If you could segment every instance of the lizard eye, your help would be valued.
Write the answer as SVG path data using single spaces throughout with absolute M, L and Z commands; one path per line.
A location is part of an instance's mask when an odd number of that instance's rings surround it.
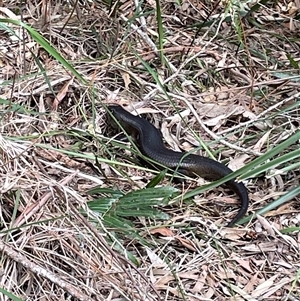
M 115 117 L 117 116 L 117 112 L 115 108 L 111 106 L 110 107 L 109 105 L 108 110 L 110 113 L 110 114 L 107 114 L 110 115 L 111 114 L 112 115 Z
M 108 110 L 115 116 L 118 114 L 118 110 L 120 106 L 114 105 L 111 105 L 107 106 Z

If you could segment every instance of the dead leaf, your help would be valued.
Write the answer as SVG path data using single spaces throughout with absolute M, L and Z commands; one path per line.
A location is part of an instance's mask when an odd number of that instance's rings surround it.
M 278 246 L 278 242 L 273 241 L 271 242 L 267 242 L 256 244 L 250 244 L 243 247 L 240 248 L 249 252 L 263 253 L 274 252 L 276 251 Z
M 170 133 L 170 131 L 167 125 L 167 122 L 163 122 L 161 126 L 161 131 L 166 143 L 170 146 L 172 150 L 179 151 L 180 153 L 180 149 L 177 143 L 176 142 L 176 137 Z
M 265 145 L 266 141 L 268 141 L 271 131 L 267 131 L 258 141 L 254 146 L 254 151 L 261 152 L 263 146 Z
M 253 298 L 254 297 L 258 297 L 265 293 L 269 291 L 271 286 L 274 284 L 274 280 L 279 277 L 277 276 L 279 275 L 274 275 L 274 276 L 264 281 L 259 285 L 257 287 L 252 293 Z
M 110 103 L 108 104 L 116 102 L 116 99 L 118 94 L 120 90 L 119 88 L 113 91 L 109 91 L 107 95 L 107 103 Z
M 189 116 L 190 112 L 190 109 L 185 109 L 187 110 L 182 111 L 177 114 L 174 114 L 173 116 L 166 118 L 166 120 L 170 120 L 171 122 L 169 123 L 169 127 L 172 127 L 173 125 L 178 123 L 182 121 L 182 119 L 188 116 Z
M 221 228 L 220 230 L 220 234 L 223 239 L 227 239 L 233 241 L 235 241 L 241 239 L 241 238 L 246 236 L 249 230 L 245 229 L 233 228 Z
M 171 230 L 168 228 L 157 228 L 150 231 L 151 234 L 159 234 L 165 237 L 174 237 L 175 235 L 172 230 Z
M 182 245 L 183 246 L 188 249 L 194 252 L 198 251 L 197 250 L 194 246 L 194 245 L 190 240 L 176 236 L 176 240 L 178 240 Z
M 70 84 L 73 83 L 73 78 L 71 79 L 65 83 L 61 90 L 59 91 L 54 100 L 52 105 L 52 109 L 53 111 L 57 111 L 59 103 L 61 102 L 66 95 L 68 91 Z
M 131 83 L 130 75 L 126 72 L 120 72 L 122 77 L 124 81 L 125 87 L 127 89 L 129 88 L 129 84 Z
M 252 269 L 250 264 L 250 260 L 240 259 L 242 258 L 235 257 L 234 260 L 241 266 L 246 270 L 251 273 L 253 273 L 253 269 Z
M 192 291 L 197 292 L 201 291 L 205 285 L 206 281 L 206 278 L 208 274 L 208 266 L 206 265 L 202 265 L 201 268 L 201 273 L 196 282 L 193 288 L 192 287 Z
M 234 171 L 237 170 L 245 165 L 245 162 L 250 156 L 246 154 L 241 154 L 243 155 L 238 156 L 231 160 L 230 161 L 228 165 L 228 167 Z
M 254 287 L 256 287 L 257 286 L 259 282 L 258 277 L 259 273 L 257 271 L 249 280 L 247 284 L 245 285 L 244 290 L 248 292 L 253 291 Z

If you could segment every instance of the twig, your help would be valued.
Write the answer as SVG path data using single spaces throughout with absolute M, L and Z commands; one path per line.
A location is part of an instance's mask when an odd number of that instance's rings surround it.
M 48 200 L 52 195 L 52 191 L 49 191 L 42 196 L 41 200 L 40 200 L 33 204 L 25 208 L 25 209 L 19 217 L 17 218 L 12 226 L 13 227 L 19 227 L 31 217 L 45 205 Z M 71 181 L 77 174 L 78 171 L 77 171 L 65 178 L 61 181 L 58 183 L 61 185 L 65 185 Z
M 221 26 L 221 21 L 220 24 L 219 24 L 215 34 L 202 48 L 199 52 L 192 56 L 186 59 L 186 60 L 170 77 L 165 80 L 164 80 L 162 84 L 164 85 L 170 81 L 174 78 L 178 77 L 180 72 L 188 63 L 196 58 L 201 54 L 205 52 L 206 49 L 211 43 L 218 34 L 219 27 Z M 159 90 L 162 88 L 158 87 L 157 88 L 148 93 L 144 98 L 144 100 L 146 100 L 153 97 L 153 93 L 154 94 Z M 202 39 L 204 39 L 208 34 L 209 30 L 203 35 Z M 211 25 L 211 27 L 214 26 L 215 22 Z M 182 77 L 182 75 L 179 76 Z
M 228 142 L 222 138 L 221 138 L 213 132 L 207 127 L 204 124 L 196 111 L 186 98 L 176 95 L 170 94 L 170 96 L 176 97 L 181 100 L 185 102 L 189 108 L 196 118 L 201 127 L 214 139 L 234 150 L 245 153 L 257 156 L 260 156 L 262 153 L 247 149 L 237 146 Z
M 88 228 L 103 245 L 107 246 L 107 250 L 111 255 L 113 258 L 117 260 L 120 266 L 121 266 L 121 260 L 125 262 L 140 275 L 143 280 L 147 283 L 148 283 L 151 288 L 156 294 L 158 297 L 160 296 L 158 292 L 150 281 L 148 280 L 147 279 L 145 275 L 139 271 L 131 261 L 126 259 L 125 257 L 115 252 L 108 246 L 106 241 L 90 223 L 73 205 L 74 204 L 70 203 L 70 207 L 75 214 L 78 219 L 79 220 Z M 129 273 L 129 272 L 125 267 L 124 270 L 125 273 Z M 106 234 L 110 235 L 110 232 Z
M 92 301 L 92 299 L 86 295 L 81 293 L 76 287 L 68 283 L 62 279 L 57 275 L 53 273 L 48 271 L 42 267 L 34 263 L 29 261 L 26 257 L 21 254 L 21 250 L 16 251 L 6 244 L 0 239 L 0 251 L 4 252 L 6 255 L 23 266 L 28 269 L 33 273 L 39 276 L 46 278 L 68 292 L 69 294 L 78 299 L 84 301 Z
M 46 161 L 42 159 L 38 159 L 39 162 L 41 162 L 46 165 L 63 171 L 67 173 L 76 174 L 77 176 L 82 178 L 93 182 L 97 184 L 98 185 L 103 185 L 103 181 L 97 177 L 90 175 L 84 173 L 74 169 L 62 166 L 60 162 L 52 162 Z
M 130 24 L 131 28 L 137 32 L 142 38 L 153 50 L 158 57 L 160 56 L 159 53 L 159 51 L 153 41 L 149 38 L 148 34 L 144 32 L 135 25 L 131 23 Z M 171 62 L 170 63 L 166 57 L 165 60 L 168 65 L 169 65 L 173 72 L 176 72 L 176 69 Z M 129 23 L 129 21 L 122 13 L 120 16 L 125 22 Z
M 136 10 L 139 15 L 139 20 L 142 27 L 145 27 L 146 25 L 146 21 L 141 9 L 141 5 L 140 1 L 136 0 L 134 0 L 134 5 L 135 3 Z
M 243 123 L 240 123 L 239 125 L 231 127 L 231 128 L 221 131 L 219 134 L 224 134 L 232 131 L 241 127 L 249 126 L 249 125 L 258 121 L 259 119 L 264 117 L 268 112 L 272 112 L 273 110 L 294 99 L 294 98 L 298 98 L 300 96 L 300 92 L 297 93 L 287 98 L 282 100 L 283 101 L 278 102 L 274 105 L 270 107 L 258 115 L 257 115 L 256 119 L 250 120 Z

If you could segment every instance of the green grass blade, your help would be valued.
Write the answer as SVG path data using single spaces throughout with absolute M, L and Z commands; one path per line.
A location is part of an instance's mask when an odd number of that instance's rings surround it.
M 0 288 L 0 291 L 1 293 L 9 298 L 11 299 L 9 300 L 18 301 L 22 301 L 24 300 L 11 293 L 3 288 Z
M 53 48 L 45 38 L 34 29 L 28 25 L 22 22 L 22 21 L 10 19 L 4 19 L 0 18 L 0 24 L 3 23 L 8 23 L 20 26 L 27 30 L 28 32 L 37 43 L 41 46 L 51 55 L 67 69 L 73 73 L 82 83 L 87 84 L 89 83 L 83 78 L 83 77 L 71 64 L 67 62 L 64 58 L 57 50 Z
M 292 161 L 294 159 L 300 158 L 300 149 L 298 149 L 291 152 L 281 156 L 256 168 L 255 169 L 248 172 L 249 173 L 244 173 L 242 177 L 240 178 L 244 178 L 246 179 L 251 177 L 255 177 L 260 174 L 264 172 L 274 168 L 286 162 Z
M 272 210 L 288 202 L 300 194 L 300 186 L 299 186 L 285 194 L 276 200 L 269 204 L 263 208 L 259 210 L 254 214 L 240 220 L 237 224 L 242 224 L 249 221 L 254 217 L 257 215 L 263 215 Z
M 165 61 L 164 57 L 163 46 L 164 34 L 163 29 L 162 18 L 160 2 L 159 0 L 156 0 L 156 14 L 158 27 L 159 43 L 159 50 L 161 62 L 164 66 Z
M 247 178 L 243 175 L 247 172 L 248 177 L 256 175 L 256 168 L 261 164 L 269 160 L 269 159 L 283 151 L 293 144 L 300 140 L 300 129 L 292 135 L 287 139 L 272 149 L 267 152 L 263 155 L 257 158 L 250 163 L 229 175 L 219 180 L 195 189 L 187 193 L 184 197 L 184 199 L 190 198 L 209 189 L 216 187 L 236 177 L 239 177 L 239 180 L 243 180 Z

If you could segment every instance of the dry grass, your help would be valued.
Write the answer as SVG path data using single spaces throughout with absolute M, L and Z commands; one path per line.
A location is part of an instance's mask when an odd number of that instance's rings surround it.
M 299 58 L 300 48 L 299 31 L 300 1 L 261 1 L 261 6 L 252 0 L 245 6 L 238 1 L 182 1 L 181 5 L 173 1 L 160 0 L 161 15 L 157 19 L 155 1 L 116 1 L 108 5 L 103 1 L 74 1 L 73 5 L 66 1 L 28 1 L 22 6 L 17 1 L 1 0 L 0 5 L 0 94 L 1 116 L 0 131 L 1 243 L 1 300 L 300 300 L 300 264 L 299 161 L 300 91 Z M 136 163 L 133 148 L 111 139 L 110 128 L 105 119 L 105 104 L 116 102 L 147 115 L 162 130 L 167 144 L 174 149 L 182 148 L 189 150 L 203 144 L 207 151 L 204 155 L 211 155 L 236 169 L 248 164 L 240 173 L 242 179 L 246 178 L 251 202 L 249 213 L 261 212 L 266 214 L 233 229 L 219 227 L 232 218 L 238 202 L 216 189 L 196 197 L 194 201 L 166 205 L 143 216 L 134 211 L 120 210 L 118 189 L 128 192 L 144 187 L 154 174 Z M 87 206 L 96 196 L 86 192 L 96 186 L 112 189 L 114 198 L 106 191 L 98 190 L 102 215 Z M 42 35 L 62 57 L 57 55 L 31 32 L 5 18 L 22 20 Z M 282 145 L 274 158 L 284 158 L 277 164 L 263 155 Z M 259 171 L 258 158 L 269 164 Z M 291 135 L 295 139 L 288 146 L 283 144 Z M 293 195 L 286 200 L 281 198 L 288 190 Z M 191 187 L 179 187 L 183 194 Z

